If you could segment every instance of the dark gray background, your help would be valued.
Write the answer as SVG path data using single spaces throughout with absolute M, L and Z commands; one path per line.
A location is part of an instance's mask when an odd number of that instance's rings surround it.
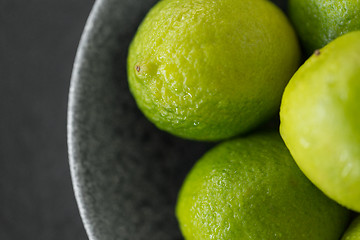
M 93 4 L 93 0 L 0 0 L 0 240 L 27 240 L 46 240 L 87 239 L 78 211 L 73 193 L 68 164 L 66 138 L 66 116 L 68 91 L 73 61 L 84 24 Z

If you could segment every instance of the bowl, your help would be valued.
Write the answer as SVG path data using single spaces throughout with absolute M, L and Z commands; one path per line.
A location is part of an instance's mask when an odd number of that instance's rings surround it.
M 126 61 L 129 44 L 146 12 L 158 1 L 154 0 L 96 0 L 86 24 L 79 46 L 74 65 L 69 95 L 68 114 L 68 146 L 71 175 L 76 199 L 84 226 L 90 240 L 108 240 L 145 239 L 149 240 L 182 239 L 174 212 L 178 192 L 186 175 L 193 165 L 213 144 L 183 140 L 172 136 L 159 130 L 149 123 L 138 109 L 128 89 L 126 69 Z M 276 1 L 284 9 L 287 1 Z

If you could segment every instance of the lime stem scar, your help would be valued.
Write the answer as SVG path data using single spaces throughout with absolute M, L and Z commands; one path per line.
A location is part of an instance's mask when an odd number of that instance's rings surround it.
M 135 68 L 137 72 L 140 72 L 140 66 L 138 65 L 136 65 Z

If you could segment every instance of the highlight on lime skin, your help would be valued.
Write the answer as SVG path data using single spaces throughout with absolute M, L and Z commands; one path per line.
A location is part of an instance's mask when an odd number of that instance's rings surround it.
M 294 75 L 287 86 L 283 95 L 280 112 L 280 133 L 296 162 L 307 177 L 329 197 L 349 209 L 360 212 L 360 124 L 360 113 L 359 109 L 360 95 L 360 30 L 346 34 L 336 39 L 317 52 L 321 54 L 313 54 L 299 69 Z
M 128 74 L 129 86 L 139 108 L 149 120 L 160 129 L 182 138 L 205 141 L 218 141 L 249 132 L 276 114 L 279 108 L 282 92 L 300 62 L 300 50 L 294 30 L 282 11 L 269 1 L 238 0 L 209 1 L 168 0 L 158 2 L 150 11 L 141 24 L 129 48 L 128 63 Z
M 347 226 L 349 218 L 349 211 L 328 198 L 307 179 L 296 165 L 280 136 L 277 132 L 257 134 L 222 142 L 203 156 L 194 166 L 186 178 L 180 191 L 176 208 L 176 216 L 185 239 L 282 239 L 303 240 L 307 239 L 318 240 L 338 240 Z

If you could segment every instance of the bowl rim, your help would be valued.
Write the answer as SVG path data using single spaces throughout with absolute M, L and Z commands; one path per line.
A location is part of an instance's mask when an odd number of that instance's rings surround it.
M 74 131 L 74 114 L 73 110 L 76 104 L 75 89 L 77 89 L 80 81 L 81 81 L 79 74 L 84 56 L 86 51 L 86 46 L 91 36 L 91 33 L 93 29 L 93 23 L 95 19 L 99 13 L 100 6 L 102 6 L 106 0 L 96 0 L 93 5 L 87 19 L 77 48 L 72 71 L 70 79 L 70 84 L 68 96 L 67 117 L 67 139 L 68 157 L 70 172 L 71 180 L 76 202 L 84 228 L 89 239 L 96 239 L 92 231 L 92 227 L 89 221 L 85 216 L 86 209 L 84 205 L 84 197 L 78 184 L 79 180 L 75 170 L 77 168 L 76 165 L 77 160 L 75 156 L 74 139 L 73 133 Z

